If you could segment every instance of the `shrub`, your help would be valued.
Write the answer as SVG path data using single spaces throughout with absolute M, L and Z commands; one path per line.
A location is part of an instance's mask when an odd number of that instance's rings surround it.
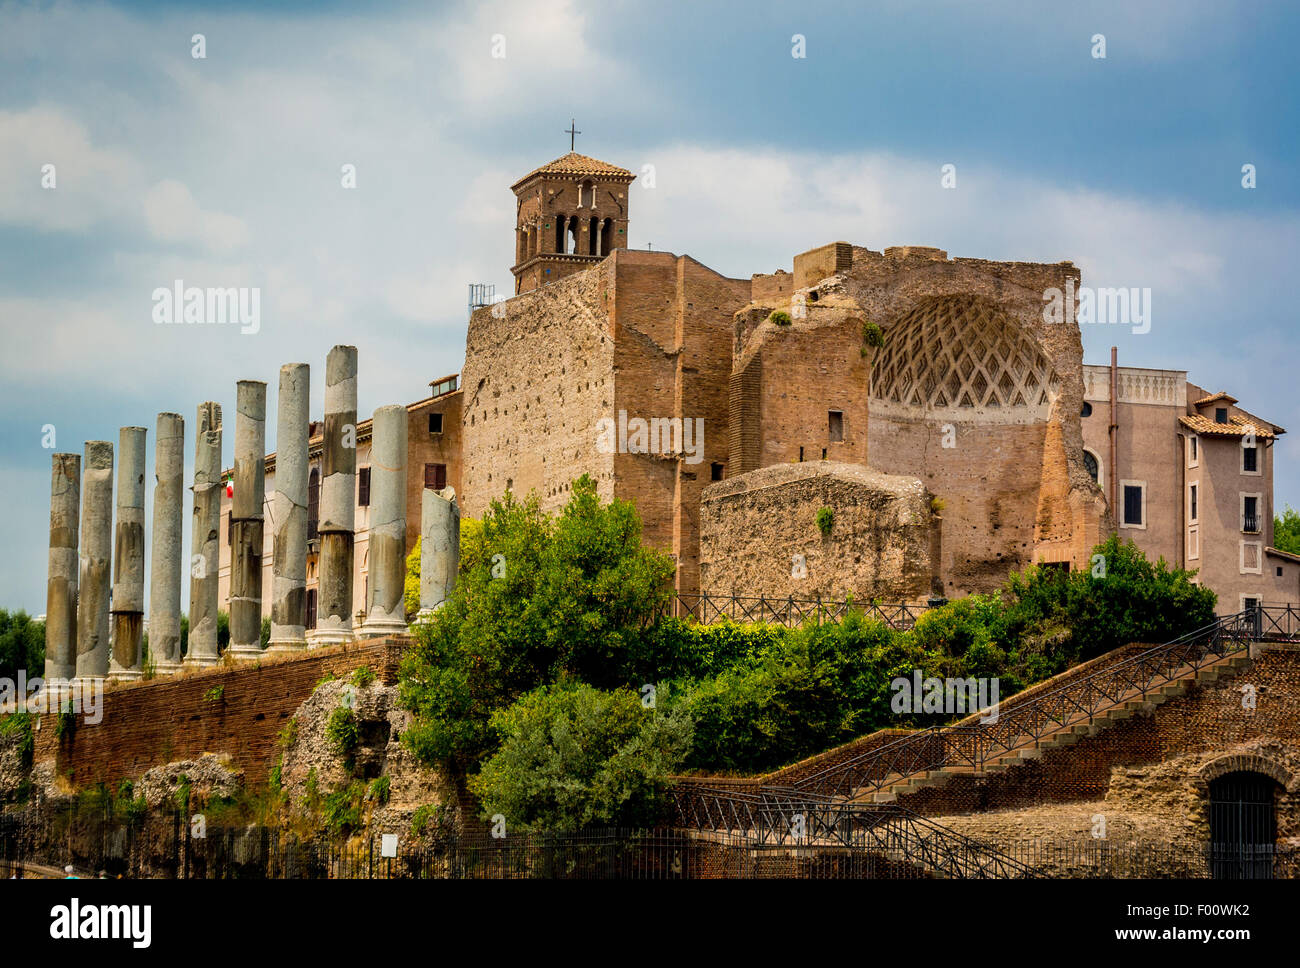
M 371 667 L 367 666 L 359 666 L 353 672 L 351 678 L 351 684 L 357 688 L 365 688 L 372 684 L 376 681 L 377 675 Z
M 18 736 L 17 744 L 21 766 L 25 769 L 31 765 L 34 752 L 34 734 L 33 719 L 30 713 L 23 710 L 6 716 L 0 720 L 0 736 Z
M 823 538 L 829 537 L 833 527 L 834 519 L 834 513 L 831 508 L 823 506 L 816 512 L 816 524 Z
M 868 347 L 881 348 L 884 346 L 884 335 L 882 329 L 878 324 L 871 322 L 863 322 L 861 329 L 861 336 L 863 344 Z
M 772 312 L 767 319 L 778 326 L 786 327 L 792 325 L 792 320 L 789 314 L 780 310 Z
M 391 781 L 389 776 L 384 775 L 373 780 L 369 787 L 367 794 L 367 799 L 381 806 L 387 803 L 389 799 L 391 791 Z
M 216 685 L 205 692 L 202 697 L 205 702 L 219 702 L 223 700 L 224 696 L 224 685 Z
M 345 760 L 351 757 L 359 745 L 360 735 L 356 716 L 350 708 L 338 707 L 331 714 L 326 726 L 326 739 L 331 750 L 337 755 Z
M 629 688 L 605 692 L 585 684 L 569 681 L 536 689 L 492 717 L 492 727 L 502 738 L 501 747 L 469 781 L 470 788 L 482 801 L 485 817 L 501 813 L 517 828 L 573 830 L 591 824 L 638 826 L 653 824 L 660 816 L 667 777 L 678 769 L 691 745 L 691 721 L 680 711 L 664 714 L 644 707 L 638 695 Z

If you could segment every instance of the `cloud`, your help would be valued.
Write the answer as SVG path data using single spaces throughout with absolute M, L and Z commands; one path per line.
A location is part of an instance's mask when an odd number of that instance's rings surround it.
M 153 238 L 165 242 L 195 242 L 212 251 L 227 251 L 248 243 L 250 233 L 244 222 L 235 216 L 201 209 L 188 187 L 181 182 L 169 179 L 158 183 L 148 190 L 143 199 L 144 218 Z

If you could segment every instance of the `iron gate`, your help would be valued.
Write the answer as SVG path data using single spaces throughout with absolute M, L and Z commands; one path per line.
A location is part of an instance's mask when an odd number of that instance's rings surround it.
M 1211 876 L 1217 879 L 1273 879 L 1275 865 L 1276 821 L 1274 799 L 1275 782 L 1271 777 L 1255 772 L 1240 771 L 1226 774 L 1210 782 Z

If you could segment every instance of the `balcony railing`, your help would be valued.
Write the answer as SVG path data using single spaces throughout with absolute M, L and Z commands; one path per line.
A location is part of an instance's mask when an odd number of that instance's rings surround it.
M 1248 514 L 1243 516 L 1243 532 L 1256 534 L 1260 532 L 1259 517 L 1257 514 Z

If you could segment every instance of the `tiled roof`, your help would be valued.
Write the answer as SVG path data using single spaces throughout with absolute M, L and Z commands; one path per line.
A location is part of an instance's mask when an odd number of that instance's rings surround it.
M 1195 401 L 1194 406 L 1199 407 L 1204 406 L 1217 401 L 1223 401 L 1229 404 L 1234 404 L 1238 402 L 1236 398 L 1223 391 L 1217 393 Z
M 1266 554 L 1294 562 L 1300 563 L 1300 555 L 1285 551 L 1272 547 L 1265 547 Z
M 592 176 L 633 179 L 635 175 L 623 168 L 575 152 L 571 152 L 534 170 L 517 181 L 512 188 L 517 186 L 540 174 L 557 175 Z
M 1237 415 L 1231 415 L 1227 424 L 1218 423 L 1202 415 L 1198 414 L 1189 416 L 1179 416 L 1180 424 L 1200 435 L 1243 436 L 1252 430 L 1258 439 L 1273 439 L 1275 435 L 1273 425 L 1264 422 L 1252 423 Z

